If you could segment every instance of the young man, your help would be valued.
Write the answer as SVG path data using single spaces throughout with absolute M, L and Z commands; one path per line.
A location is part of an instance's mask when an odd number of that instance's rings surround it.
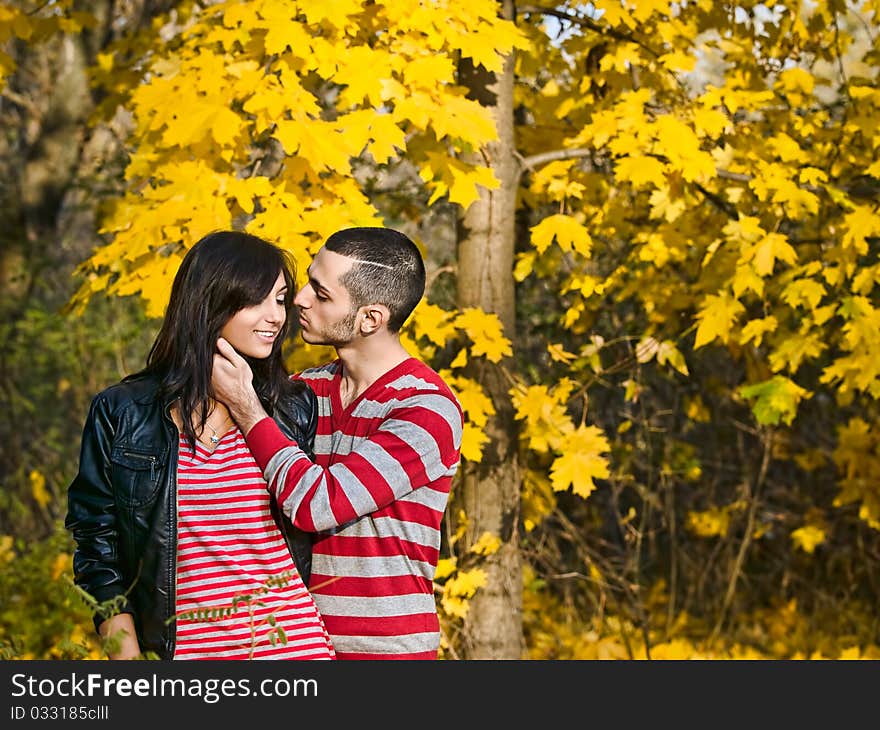
M 435 659 L 441 638 L 432 584 L 440 547 L 440 527 L 452 479 L 459 465 L 463 418 L 458 400 L 434 370 L 408 354 L 399 340 L 399 330 L 424 294 L 425 268 L 418 248 L 405 235 L 387 228 L 347 228 L 331 235 L 309 265 L 308 280 L 295 297 L 302 337 L 308 343 L 334 346 L 338 359 L 295 376 L 307 382 L 317 395 L 318 418 L 313 461 L 266 415 L 254 391 L 248 365 L 222 337 L 218 341 L 212 378 L 216 396 L 227 405 L 263 472 L 271 493 L 296 527 L 315 533 L 310 586 L 339 659 Z

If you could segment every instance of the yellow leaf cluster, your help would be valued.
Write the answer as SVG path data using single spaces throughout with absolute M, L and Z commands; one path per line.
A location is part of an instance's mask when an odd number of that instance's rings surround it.
M 461 453 L 462 457 L 470 461 L 479 462 L 481 457 L 483 447 L 489 440 L 485 432 L 485 426 L 489 418 L 495 414 L 495 407 L 482 386 L 475 380 L 443 370 L 440 373 L 460 402 L 465 416 L 465 420 L 462 438 Z
M 610 473 L 607 457 L 603 456 L 611 450 L 607 438 L 599 427 L 582 425 L 564 436 L 561 447 L 562 454 L 553 461 L 551 468 L 551 483 L 554 490 L 561 491 L 571 487 L 574 493 L 587 499 L 596 487 L 594 479 L 603 479 L 608 477 Z
M 535 385 L 530 386 L 518 385 L 510 390 L 516 418 L 524 422 L 522 428 L 521 437 L 527 440 L 528 447 L 539 452 L 558 451 L 562 449 L 566 435 L 574 430 L 574 425 L 566 410 L 566 404 L 574 384 L 567 380 L 563 380 L 555 386 Z
M 46 487 L 46 478 L 39 470 L 32 470 L 29 475 L 32 497 L 41 507 L 45 507 L 49 504 L 51 497 Z
M 511 341 L 503 334 L 503 327 L 497 314 L 485 312 L 478 308 L 469 307 L 462 310 L 456 317 L 454 321 L 455 327 L 467 334 L 472 343 L 470 350 L 473 356 L 484 356 L 492 362 L 498 363 L 503 357 L 512 355 Z
M 463 619 L 467 614 L 469 608 L 468 599 L 472 598 L 478 589 L 486 584 L 487 576 L 485 571 L 478 568 L 465 571 L 458 571 L 443 584 L 440 600 L 442 609 L 447 615 Z
M 521 504 L 522 522 L 527 532 L 534 530 L 552 511 L 556 504 L 556 501 L 550 481 L 545 472 L 534 469 L 526 469 L 523 478 L 523 487 L 521 495 Z
M 494 554 L 502 545 L 501 539 L 496 535 L 489 532 L 484 532 L 474 544 L 470 546 L 470 552 L 482 556 L 488 556 Z
M 0 535 L 0 564 L 7 563 L 15 558 L 15 554 L 13 550 L 14 538 L 10 535 Z
M 178 253 L 206 232 L 244 220 L 249 230 L 276 240 L 294 240 L 300 259 L 332 229 L 382 220 L 352 175 L 352 161 L 367 155 L 377 164 L 388 164 L 408 153 L 409 140 L 416 140 L 414 158 L 436 194 L 465 207 L 478 198 L 480 189 L 499 185 L 490 167 L 463 162 L 462 157 L 497 137 L 494 120 L 488 111 L 457 85 L 455 63 L 463 55 L 495 71 L 511 49 L 528 47 L 525 35 L 511 22 L 500 18 L 492 2 L 447 0 L 429 5 L 416 2 L 363 4 L 354 0 L 330 5 L 314 0 L 263 0 L 257 3 L 217 3 L 187 6 L 186 22 L 166 24 L 162 32 L 179 34 L 154 47 L 133 43 L 99 57 L 99 76 L 134 115 L 135 129 L 129 143 L 133 153 L 126 174 L 130 192 L 103 223 L 102 231 L 113 240 L 99 248 L 80 273 L 97 275 L 78 291 L 76 303 L 81 305 L 105 283 L 112 294 L 139 293 L 148 298 L 151 314 L 161 312 L 165 283 L 150 284 L 134 274 L 170 250 Z M 116 91 L 111 73 L 128 58 L 128 84 Z M 282 157 L 268 141 L 271 137 L 281 145 Z M 152 265 L 152 272 L 162 274 L 167 267 Z
M 714 507 L 701 511 L 688 511 L 686 527 L 689 531 L 700 537 L 724 537 L 728 532 L 732 513 L 742 510 L 744 505 L 739 502 L 721 507 Z
M 859 517 L 876 530 L 880 530 L 880 454 L 880 438 L 877 424 L 870 424 L 862 418 L 854 417 L 838 429 L 837 446 L 831 455 L 840 475 L 839 483 L 840 491 L 833 502 L 835 506 L 859 504 Z

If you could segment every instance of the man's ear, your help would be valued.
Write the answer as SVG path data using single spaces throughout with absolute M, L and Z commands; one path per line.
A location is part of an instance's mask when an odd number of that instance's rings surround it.
M 369 304 L 361 307 L 358 313 L 358 326 L 362 334 L 366 336 L 370 335 L 386 327 L 390 316 L 390 312 L 387 306 L 380 304 Z

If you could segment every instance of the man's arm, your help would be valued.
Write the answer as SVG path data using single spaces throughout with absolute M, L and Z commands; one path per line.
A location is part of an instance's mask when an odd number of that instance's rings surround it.
M 329 468 L 315 464 L 296 443 L 286 438 L 271 418 L 253 405 L 251 377 L 247 363 L 233 351 L 229 354 L 219 341 L 213 376 L 214 393 L 228 406 L 234 418 L 240 413 L 246 425 L 239 423 L 251 451 L 264 473 L 269 489 L 287 516 L 301 529 L 312 532 L 330 529 L 382 508 L 415 490 L 443 477 L 451 477 L 458 467 L 462 430 L 462 413 L 452 397 L 436 392 L 423 392 L 399 402 L 373 435 L 348 454 L 338 454 Z M 217 362 L 222 355 L 229 363 Z

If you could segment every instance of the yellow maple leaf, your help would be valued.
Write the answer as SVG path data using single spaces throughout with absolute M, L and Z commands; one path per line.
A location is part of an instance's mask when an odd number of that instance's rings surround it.
M 178 96 L 183 97 L 176 100 L 165 120 L 165 129 L 162 135 L 163 141 L 169 145 L 174 145 L 184 148 L 190 146 L 203 139 L 217 110 L 210 106 L 201 103 L 201 99 L 190 92 L 186 95 L 178 91 Z
M 797 259 L 797 254 L 794 248 L 789 244 L 785 235 L 777 233 L 769 233 L 756 242 L 753 249 L 755 271 L 762 276 L 768 276 L 772 274 L 777 259 L 789 264 L 794 264 Z
M 765 425 L 775 425 L 781 421 L 789 425 L 796 415 L 800 401 L 812 394 L 785 376 L 776 375 L 772 378 L 762 382 L 740 386 L 737 391 L 743 398 L 754 399 L 752 410 L 758 423 Z
M 497 189 L 500 185 L 500 181 L 496 178 L 492 169 L 484 166 L 478 166 L 472 167 L 453 161 L 448 168 L 452 178 L 448 185 L 449 202 L 461 205 L 465 210 L 475 201 L 479 199 L 479 187 L 490 189 Z
M 743 345 L 753 340 L 756 347 L 761 345 L 764 334 L 775 331 L 778 325 L 777 318 L 771 315 L 770 316 L 749 321 L 743 328 L 740 337 L 740 343 Z
M 737 298 L 741 297 L 743 293 L 749 290 L 753 291 L 759 296 L 763 296 L 765 281 L 756 271 L 753 263 L 745 263 L 737 266 L 734 275 L 732 285 L 734 296 Z
M 453 574 L 457 568 L 457 558 L 453 556 L 449 558 L 442 558 L 438 559 L 437 566 L 435 570 L 434 580 L 442 580 Z
M 686 53 L 677 49 L 669 53 L 663 55 L 658 58 L 659 62 L 668 69 L 672 71 L 680 71 L 687 72 L 692 71 L 696 63 L 696 57 L 692 54 Z
M 449 385 L 456 395 L 468 420 L 480 427 L 485 426 L 489 417 L 495 414 L 495 409 L 491 399 L 487 395 L 484 388 L 478 381 L 462 376 L 454 376 L 447 374 Z
M 817 308 L 821 300 L 826 293 L 826 289 L 822 283 L 811 278 L 794 279 L 785 286 L 781 294 L 781 299 L 791 307 L 795 307 L 805 305 L 814 311 Z
M 467 599 L 471 598 L 479 588 L 485 585 L 487 581 L 486 572 L 478 568 L 467 571 L 460 571 L 448 579 L 444 585 L 441 600 L 441 606 L 447 614 L 461 618 L 467 616 L 468 606 Z
M 775 135 L 768 138 L 767 141 L 768 148 L 784 162 L 806 162 L 806 155 L 796 140 L 783 132 L 780 132 Z
M 470 552 L 481 555 L 486 556 L 493 554 L 501 547 L 502 543 L 501 539 L 496 535 L 490 532 L 486 531 L 480 537 L 470 548 Z
M 561 449 L 562 454 L 556 458 L 551 466 L 551 483 L 555 491 L 561 491 L 571 486 L 574 493 L 584 498 L 588 498 L 595 488 L 594 478 L 607 478 L 610 473 L 607 459 L 602 455 L 610 451 L 609 442 L 599 427 L 581 425 L 574 431 L 563 437 Z
M 304 55 L 313 47 L 313 39 L 307 25 L 294 18 L 289 8 L 284 7 L 284 3 L 259 3 L 259 11 L 265 21 L 260 24 L 267 31 L 263 39 L 264 46 L 266 53 L 271 55 L 282 54 L 289 48 L 295 49 Z M 257 25 L 256 20 L 252 17 L 244 21 L 253 27 Z
M 576 355 L 565 350 L 562 344 L 555 343 L 547 344 L 547 351 L 553 361 L 556 362 L 571 363 L 576 357 Z
M 240 116 L 225 106 L 220 104 L 214 105 L 214 111 L 210 121 L 210 128 L 212 136 L 217 143 L 223 146 L 232 146 L 242 134 L 244 126 L 244 122 Z
M 671 340 L 663 340 L 659 345 L 657 352 L 657 361 L 661 366 L 667 363 L 678 372 L 685 376 L 689 375 L 689 371 L 683 355 Z
M 621 158 L 616 161 L 614 169 L 615 178 L 620 181 L 628 181 L 638 188 L 650 185 L 657 187 L 663 187 L 667 185 L 666 168 L 663 162 L 654 157 L 647 155 L 636 155 L 632 154 Z
M 154 256 L 138 267 L 139 290 L 146 303 L 147 316 L 156 317 L 162 316 L 169 297 L 173 280 L 182 260 L 180 254 L 172 254 L 166 257 Z
M 371 139 L 367 145 L 367 149 L 378 164 L 386 164 L 401 151 L 406 151 L 406 136 L 403 130 L 389 114 L 371 113 L 370 129 Z
M 514 47 L 527 48 L 525 37 L 515 26 L 509 27 L 496 24 L 494 28 L 482 18 L 462 19 L 455 17 L 463 11 L 458 10 L 450 19 L 449 29 L 459 31 L 451 41 L 461 50 L 462 57 L 471 58 L 475 66 L 482 65 L 487 71 L 500 71 L 504 54 L 511 52 Z
M 445 310 L 438 306 L 430 303 L 423 299 L 414 310 L 412 317 L 412 325 L 417 338 L 425 337 L 439 346 L 444 346 L 455 334 L 457 330 L 453 320 L 456 313 Z
M 352 141 L 338 132 L 335 125 L 323 121 L 307 122 L 281 119 L 277 121 L 274 136 L 281 144 L 288 155 L 298 155 L 307 160 L 315 170 L 348 171 L 350 163 L 350 158 L 354 155 L 359 154 L 360 150 L 345 149 Z
M 468 357 L 466 348 L 462 348 L 455 357 L 450 364 L 450 369 L 454 370 L 456 369 L 460 369 L 466 366 L 468 362 Z
M 424 92 L 411 90 L 408 95 L 395 101 L 394 111 L 395 117 L 400 120 L 408 120 L 416 129 L 425 130 L 430 126 L 432 119 L 432 114 L 437 104 L 429 94 Z
M 497 140 L 498 136 L 494 117 L 489 109 L 466 97 L 447 93 L 432 105 L 430 120 L 431 125 L 435 131 L 438 139 L 449 137 L 463 140 L 474 148 L 478 148 L 488 142 Z
M 852 247 L 860 254 L 865 255 L 868 250 L 867 238 L 880 234 L 880 216 L 871 207 L 859 205 L 850 213 L 846 214 L 844 221 L 845 226 L 841 240 L 843 247 Z
M 754 242 L 768 233 L 761 226 L 758 217 L 742 215 L 737 219 L 729 221 L 722 230 L 726 237 L 733 242 L 743 242 L 747 243 Z
M 723 292 L 718 295 L 707 295 L 702 304 L 697 316 L 699 322 L 694 345 L 695 349 L 704 346 L 717 338 L 726 343 L 729 338 L 731 330 L 738 316 L 745 311 L 745 307 L 727 292 Z
M 546 217 L 530 229 L 533 244 L 538 253 L 543 253 L 551 245 L 554 240 L 563 252 L 576 251 L 585 257 L 589 257 L 592 249 L 592 240 L 585 226 L 573 217 L 561 214 L 555 214 Z
M 442 54 L 431 54 L 417 57 L 409 61 L 404 67 L 402 73 L 403 81 L 406 86 L 421 88 L 430 91 L 441 85 L 448 83 L 455 78 L 455 65 L 450 57 Z
M 339 65 L 331 79 L 345 87 L 341 92 L 340 99 L 344 106 L 355 106 L 361 104 L 365 98 L 370 105 L 379 106 L 383 103 L 383 80 L 391 77 L 393 72 L 391 60 L 387 51 L 367 46 L 350 46 L 345 51 L 344 62 Z
M 661 218 L 668 222 L 672 222 L 678 218 L 683 213 L 687 206 L 687 201 L 683 197 L 671 198 L 672 192 L 668 186 L 661 186 L 652 191 L 650 198 L 651 211 L 649 216 L 653 219 Z
M 693 111 L 693 118 L 695 129 L 698 134 L 707 136 L 714 139 L 721 135 L 730 123 L 729 118 L 723 113 L 713 108 L 699 107 Z
M 461 458 L 478 465 L 483 457 L 483 447 L 489 442 L 489 438 L 486 434 L 482 427 L 474 425 L 472 421 L 465 421 L 461 434 Z
M 822 544 L 826 541 L 826 535 L 825 530 L 814 525 L 806 525 L 806 526 L 793 530 L 790 535 L 793 544 L 798 548 L 809 554 L 813 554 L 818 546 Z
M 478 308 L 466 308 L 455 318 L 455 326 L 466 333 L 472 342 L 471 354 L 475 356 L 485 355 L 491 362 L 497 363 L 505 356 L 512 355 L 511 341 L 503 334 L 503 327 L 497 314 L 485 312 Z

